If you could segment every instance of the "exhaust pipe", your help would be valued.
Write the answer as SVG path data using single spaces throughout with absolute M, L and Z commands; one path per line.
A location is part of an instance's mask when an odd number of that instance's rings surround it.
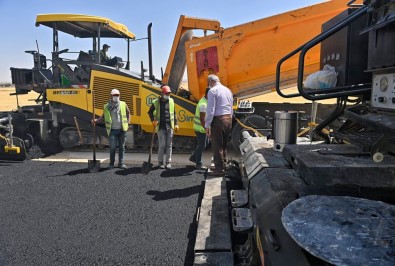
M 149 78 L 153 81 L 155 81 L 155 79 L 153 75 L 152 57 L 152 41 L 151 32 L 152 24 L 151 22 L 148 26 L 147 30 L 148 32 L 148 48 L 149 66 Z

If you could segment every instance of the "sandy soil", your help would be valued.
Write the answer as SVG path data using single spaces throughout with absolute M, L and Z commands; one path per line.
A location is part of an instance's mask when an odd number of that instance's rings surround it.
M 255 102 L 261 102 L 280 103 L 284 102 L 291 103 L 308 103 L 312 101 L 307 100 L 302 97 L 290 98 L 284 98 L 279 95 L 275 91 L 270 93 L 254 97 L 249 98 L 250 101 Z M 293 88 L 283 89 L 282 92 L 286 95 L 296 93 L 298 92 L 297 88 L 295 87 L 291 87 Z M 316 101 L 320 103 L 327 104 L 336 103 L 336 99 L 328 99 L 330 100 L 326 100 Z
M 253 102 L 263 102 L 280 103 L 284 102 L 289 103 L 307 103 L 312 102 L 307 100 L 302 97 L 290 98 L 284 98 L 277 94 L 277 93 L 274 88 L 274 91 L 272 92 L 257 96 L 252 97 L 245 100 L 249 100 Z M 285 95 L 297 93 L 298 91 L 296 86 L 291 88 L 283 89 L 282 91 Z M 336 99 L 331 99 L 327 100 L 317 101 L 318 103 L 327 104 L 331 104 L 336 103 Z M 183 82 L 180 87 L 182 87 L 186 89 L 188 88 L 188 83 L 184 82 Z
M 15 93 L 15 89 L 13 87 L 10 87 L 6 88 L 0 88 L 0 111 L 8 111 L 17 109 L 17 99 L 15 95 L 10 95 L 11 93 Z M 25 95 L 18 95 L 18 101 L 20 106 L 31 105 L 37 104 L 33 101 L 38 97 L 38 94 L 33 91 Z
M 17 109 L 17 100 L 15 95 L 11 95 L 9 94 L 16 92 L 12 86 L 7 88 L 0 88 L 0 111 L 7 111 Z M 292 103 L 303 103 L 310 102 L 300 97 L 296 98 L 289 98 L 285 99 L 280 96 L 275 92 L 270 93 L 259 96 L 253 97 L 248 100 L 255 102 L 266 102 L 279 103 L 283 102 Z M 34 100 L 38 97 L 38 94 L 33 91 L 25 95 L 18 95 L 19 106 L 31 105 L 35 104 Z M 283 91 L 283 93 L 288 94 L 297 92 L 297 88 L 290 88 Z M 335 103 L 335 100 L 326 100 L 318 102 L 325 103 Z

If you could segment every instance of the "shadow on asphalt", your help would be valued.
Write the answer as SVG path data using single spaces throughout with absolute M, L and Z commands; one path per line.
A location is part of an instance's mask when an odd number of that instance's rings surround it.
M 202 185 L 198 185 L 190 187 L 181 189 L 175 189 L 166 191 L 148 190 L 146 194 L 154 197 L 151 198 L 156 201 L 160 201 L 165 200 L 177 198 L 182 198 L 191 196 L 191 195 L 200 193 L 202 189 Z
M 173 177 L 184 176 L 188 176 L 192 175 L 192 173 L 190 173 L 197 169 L 196 168 L 192 166 L 186 166 L 182 168 L 180 168 L 168 169 L 163 171 L 160 175 L 160 177 L 166 178 Z
M 85 173 L 90 174 L 94 174 L 96 173 L 91 173 L 89 172 L 87 166 L 86 168 L 74 170 L 69 172 L 63 175 L 65 175 L 72 176 Z M 108 170 L 108 168 L 100 168 L 99 172 L 102 172 Z
M 193 167 L 191 168 L 187 166 L 186 168 L 181 168 L 166 170 L 168 169 L 161 169 L 157 166 L 153 167 L 150 172 L 152 172 L 156 170 L 162 170 L 161 174 L 159 175 L 162 177 L 174 177 L 190 175 L 192 175 L 187 173 L 189 173 L 194 170 L 195 170 Z M 116 170 L 115 174 L 124 176 L 132 174 L 142 174 L 142 167 L 136 167 L 133 167 L 121 170 Z
M 14 164 L 23 163 L 23 161 L 16 161 L 4 160 L 0 160 L 0 166 L 9 166 Z
M 197 206 L 201 206 L 201 201 L 203 197 L 204 187 L 204 182 L 202 182 L 198 185 L 197 185 L 182 189 L 176 189 L 165 191 L 161 191 L 153 190 L 147 191 L 147 195 L 153 196 L 152 199 L 156 201 L 162 201 L 177 198 L 188 197 L 194 194 L 198 194 Z M 194 250 L 196 239 L 197 229 L 198 225 L 197 220 L 197 214 L 198 212 L 196 207 L 195 213 L 191 221 L 188 232 L 188 240 L 187 249 L 185 255 L 184 266 L 188 266 L 193 265 L 194 261 Z
M 171 169 L 170 170 L 164 169 L 163 170 L 160 174 L 161 177 L 166 178 L 172 177 L 187 176 L 191 176 L 192 172 L 196 170 L 196 168 L 192 166 L 185 166 L 187 167 Z M 125 169 L 115 170 L 115 174 L 119 175 L 124 176 L 135 174 L 141 174 L 141 171 L 142 167 L 141 167 L 135 166 L 137 167 L 132 167 Z M 69 172 L 63 175 L 65 175 L 72 176 L 80 174 L 89 173 L 87 166 L 86 168 L 74 170 Z M 110 171 L 112 171 L 106 167 L 101 167 L 99 171 L 99 172 Z M 198 171 L 195 173 L 199 174 L 203 174 L 206 172 L 202 171 Z M 157 170 L 160 168 L 158 167 L 153 167 L 151 171 Z M 4 162 L 0 161 L 0 165 Z
M 115 174 L 125 176 L 133 174 L 141 174 L 141 167 L 130 167 L 132 168 L 123 169 L 115 171 Z

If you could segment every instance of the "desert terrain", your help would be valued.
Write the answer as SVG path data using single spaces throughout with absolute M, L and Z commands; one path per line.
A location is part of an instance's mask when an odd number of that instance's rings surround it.
M 17 99 L 15 95 L 9 95 L 15 92 L 14 87 L 7 87 L 5 88 L 0 88 L 0 111 L 6 111 L 13 110 L 17 109 Z M 253 102 L 266 102 L 279 103 L 283 102 L 292 103 L 304 103 L 309 102 L 301 97 L 295 98 L 291 98 L 285 99 L 280 96 L 275 92 L 271 92 L 263 95 L 253 97 L 249 99 Z M 35 104 L 34 100 L 38 98 L 38 93 L 31 91 L 30 93 L 23 95 L 18 95 L 18 101 L 20 106 L 31 105 Z M 283 90 L 284 94 L 288 94 L 297 92 L 297 89 L 295 87 Z M 334 100 L 325 100 L 323 101 L 318 101 L 321 103 L 334 103 Z
M 1 88 L 0 89 L 0 111 L 5 111 L 16 110 L 18 105 L 17 104 L 17 99 L 15 95 L 9 95 L 16 92 L 15 91 L 14 87 L 9 87 L 3 88 L 5 87 Z M 20 106 L 30 105 L 34 105 L 35 104 L 34 100 L 37 99 L 37 98 L 39 94 L 33 91 L 29 93 L 24 95 L 18 95 L 18 101 Z

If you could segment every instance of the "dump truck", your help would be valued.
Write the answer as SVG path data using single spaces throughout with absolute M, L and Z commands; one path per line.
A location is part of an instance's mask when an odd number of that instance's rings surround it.
M 166 68 L 163 77 L 163 82 L 177 89 L 181 83 L 185 68 L 187 69 L 188 87 L 192 99 L 200 99 L 204 94 L 207 84 L 207 76 L 212 73 L 219 76 L 222 83 L 231 89 L 236 98 L 249 98 L 255 95 L 259 95 L 273 91 L 275 87 L 275 67 L 277 62 L 283 54 L 291 51 L 316 35 L 321 31 L 321 24 L 345 9 L 347 1 L 334 0 L 291 11 L 224 29 L 218 21 L 193 18 L 181 15 L 178 25 Z M 310 51 L 306 61 L 306 75 L 319 70 L 319 59 L 320 47 L 316 47 Z M 294 78 L 297 68 L 297 61 L 294 57 L 289 63 L 288 61 L 282 70 L 282 83 L 294 84 Z M 190 32 L 195 29 L 204 30 L 203 37 L 196 37 Z M 215 31 L 208 35 L 207 30 Z
M 274 67 L 276 71 L 276 91 L 285 98 L 302 97 L 310 101 L 326 99 L 337 99 L 337 107 L 312 132 L 323 137 L 323 141 L 304 140 L 297 137 L 297 113 L 290 110 L 279 111 L 275 114 L 273 139 L 255 136 L 246 131 L 242 132 L 243 141 L 239 148 L 241 158 L 238 164 L 241 176 L 234 175 L 228 170 L 227 176 L 217 182 L 210 180 L 211 188 L 223 186 L 212 202 L 211 224 L 216 224 L 218 231 L 217 236 L 227 232 L 219 224 L 224 216 L 228 217 L 231 228 L 228 238 L 242 240 L 225 249 L 211 243 L 211 249 L 200 249 L 194 261 L 216 261 L 230 257 L 235 265 L 394 265 L 395 191 L 395 115 L 394 42 L 395 30 L 393 22 L 395 1 L 368 1 L 358 4 L 351 0 L 347 9 L 322 24 L 322 32 L 305 43 L 284 54 Z M 336 69 L 338 76 L 336 85 L 327 89 L 307 88 L 303 84 L 308 51 L 320 45 L 320 69 L 328 63 Z M 298 91 L 289 95 L 282 90 L 285 86 L 282 69 L 293 55 L 297 57 L 297 72 L 294 77 Z M 322 129 L 341 116 L 345 120 L 337 130 L 323 132 Z M 219 199 L 224 193 L 229 200 L 228 211 L 214 207 L 222 204 Z
M 275 65 L 284 53 L 288 52 L 319 33 L 323 22 L 343 11 L 346 7 L 347 1 L 340 1 L 336 0 L 314 5 L 235 26 L 227 28 L 222 28 L 219 22 L 215 20 L 188 17 L 183 15 L 180 17 L 167 65 L 163 77 L 162 82 L 173 88 L 181 87 L 185 69 L 187 71 L 188 89 L 187 94 L 182 90 L 178 92 L 194 102 L 203 97 L 207 84 L 207 75 L 212 74 L 218 75 L 222 83 L 233 92 L 235 99 L 235 118 L 232 133 L 232 143 L 235 148 L 239 148 L 241 137 L 241 131 L 248 127 L 256 129 L 258 133 L 267 136 L 271 134 L 273 112 L 279 107 L 265 103 L 254 107 L 250 101 L 243 101 L 257 95 L 261 95 L 275 91 Z M 295 74 L 297 70 L 297 58 L 292 58 L 281 71 L 282 75 L 282 82 L 290 87 L 295 84 Z M 306 60 L 305 76 L 320 69 L 319 60 L 320 46 L 310 50 Z M 290 103 L 288 108 L 292 108 L 306 114 L 310 113 L 310 105 L 298 104 L 294 106 Z M 299 128 L 306 128 L 310 115 L 305 115 L 300 119 Z M 332 109 L 333 105 L 329 104 L 320 106 L 322 113 Z M 203 30 L 203 36 L 197 37 L 193 34 L 195 30 Z
M 236 97 L 235 109 L 239 99 L 257 94 L 273 91 L 274 82 L 270 81 L 275 75 L 273 64 L 281 55 L 293 47 L 301 44 L 320 32 L 320 23 L 344 10 L 346 1 L 335 0 L 225 29 L 215 20 L 204 19 L 181 16 L 163 77 L 159 79 L 153 75 L 151 40 L 151 24 L 147 31 L 149 61 L 147 74 L 142 62 L 140 71 L 131 71 L 129 57 L 131 44 L 135 37 L 124 25 L 102 17 L 71 14 L 45 14 L 36 16 L 36 26 L 49 27 L 53 32 L 53 49 L 51 61 L 41 54 L 38 49 L 25 51 L 33 56 L 34 65 L 33 69 L 19 68 L 11 68 L 12 80 L 16 90 L 15 95 L 27 93 L 32 90 L 38 92 L 40 105 L 20 107 L 17 112 L 13 112 L 14 135 L 25 141 L 28 150 L 35 142 L 48 154 L 80 145 L 98 143 L 105 146 L 108 142 L 104 128 L 98 128 L 98 137 L 93 141 L 90 122 L 93 112 L 95 117 L 102 115 L 104 105 L 112 88 L 118 88 L 131 110 L 131 125 L 127 135 L 127 146 L 137 148 L 146 148 L 153 130 L 147 112 L 153 100 L 160 95 L 160 84 L 167 84 L 172 88 L 180 129 L 174 139 L 174 148 L 192 149 L 194 142 L 193 119 L 197 100 L 204 94 L 208 74 L 214 73 L 219 76 L 223 84 L 229 87 Z M 98 55 L 104 38 L 109 38 L 126 40 L 127 60 L 117 59 L 117 65 L 103 65 Z M 236 114 L 245 124 L 250 118 L 250 125 L 265 133 L 271 130 L 271 124 L 265 114 L 252 114 L 251 110 L 239 110 Z M 84 51 L 70 51 L 67 47 L 63 47 L 60 32 L 85 40 L 92 39 L 92 50 Z M 305 75 L 319 68 L 319 48 L 314 48 L 309 54 Z M 291 83 L 296 61 L 286 64 L 283 74 L 283 82 Z M 233 133 L 235 146 L 239 145 L 242 127 L 236 125 Z M 187 68 L 188 90 L 179 89 L 185 70 Z M 203 30 L 205 34 L 201 37 L 193 37 L 193 30 Z M 255 47 L 259 52 L 251 53 L 250 47 Z M 295 34 L 301 30 L 305 34 Z

